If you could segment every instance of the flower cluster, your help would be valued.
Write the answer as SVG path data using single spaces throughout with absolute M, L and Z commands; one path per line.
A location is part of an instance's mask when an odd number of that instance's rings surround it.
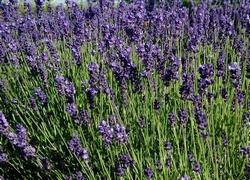
M 71 151 L 73 153 L 79 158 L 87 162 L 89 159 L 89 155 L 88 151 L 84 148 L 82 147 L 81 142 L 79 138 L 75 136 L 74 136 L 69 140 L 68 144 L 69 148 Z
M 128 135 L 124 126 L 118 123 L 114 124 L 113 126 L 111 125 L 106 121 L 102 121 L 99 125 L 98 129 L 99 133 L 101 136 L 103 140 L 106 144 L 110 144 L 114 142 L 116 142 L 120 144 L 124 144 L 125 143 L 128 141 Z

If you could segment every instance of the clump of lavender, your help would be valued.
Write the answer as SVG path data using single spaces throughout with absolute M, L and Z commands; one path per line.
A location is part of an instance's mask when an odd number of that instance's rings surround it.
M 12 140 L 13 144 L 14 144 L 19 148 L 20 148 L 23 153 L 24 156 L 27 157 L 35 157 L 36 155 L 36 149 L 32 146 L 29 144 L 29 141 L 27 133 L 27 129 L 23 126 L 21 124 L 17 124 L 19 125 L 16 125 L 16 136 L 13 137 L 16 137 Z
M 83 173 L 81 171 L 77 171 L 75 175 L 76 180 L 84 180 L 85 179 Z
M 68 143 L 69 148 L 71 151 L 73 153 L 79 158 L 85 161 L 86 163 L 89 159 L 89 155 L 87 149 L 86 149 L 82 147 L 80 139 L 76 136 L 73 136 Z
M 16 127 L 16 133 L 9 131 L 8 130 L 9 125 L 3 113 L 1 111 L 0 114 L 0 129 L 2 134 L 15 146 L 20 149 L 24 156 L 27 157 L 33 157 L 36 155 L 36 151 L 35 148 L 30 145 L 29 142 L 26 128 L 20 124 L 17 124 Z
M 236 107 L 240 106 L 244 104 L 245 96 L 245 92 L 239 89 L 235 89 L 234 95 L 232 103 L 232 108 L 233 112 L 236 108 Z
M 90 108 L 93 109 L 95 108 L 95 97 L 97 93 L 98 95 L 98 90 L 95 88 L 91 88 L 93 87 L 89 88 L 88 88 L 86 92 L 87 98 L 90 105 Z
M 178 80 L 178 72 L 180 64 L 180 60 L 176 57 L 175 56 L 171 56 L 170 61 L 171 65 L 165 70 L 165 72 L 162 77 L 163 81 L 166 86 L 169 86 L 171 82 L 176 82 L 174 81 Z
M 129 168 L 133 166 L 133 161 L 131 157 L 129 156 L 131 155 L 125 154 L 124 155 L 120 155 L 120 156 L 117 161 L 115 167 L 115 171 L 118 176 L 124 176 L 125 173 L 128 169 Z
M 90 122 L 90 115 L 87 110 L 83 109 L 82 109 L 79 114 L 78 122 L 77 120 L 76 123 L 81 124 L 83 124 L 88 125 Z

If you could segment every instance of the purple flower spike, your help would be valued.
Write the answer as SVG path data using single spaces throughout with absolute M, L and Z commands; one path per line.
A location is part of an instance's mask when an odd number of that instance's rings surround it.
M 0 111 L 0 133 L 3 133 L 4 132 L 9 128 L 9 124 L 3 113 Z
M 166 151 L 171 151 L 173 148 L 171 141 L 165 141 L 164 146 Z
M 117 142 L 123 144 L 121 143 L 126 143 L 128 139 L 128 136 L 126 130 L 124 126 L 119 124 L 116 124 L 114 128 L 114 137 Z
M 199 174 L 200 174 L 202 169 L 201 170 L 201 166 L 197 161 L 194 161 L 193 163 L 192 161 L 192 165 L 191 163 L 193 171 Z
M 23 150 L 24 156 L 29 157 L 35 157 L 36 155 L 36 149 L 30 145 L 29 145 L 25 147 L 24 148 Z
M 65 78 L 62 76 L 56 76 L 55 81 L 55 85 L 60 95 L 65 96 L 69 102 L 72 102 L 74 98 L 74 96 L 76 92 L 74 85 Z
M 228 66 L 230 74 L 231 81 L 233 85 L 236 89 L 239 89 L 241 84 L 241 69 L 238 63 L 234 63 L 232 64 L 231 64 Z
M 28 145 L 28 139 L 26 127 L 25 129 L 21 124 L 17 124 L 16 126 L 17 138 L 17 147 L 22 148 L 23 148 Z
M 182 127 L 185 127 L 187 123 L 188 119 L 188 111 L 185 109 L 181 109 L 178 114 L 179 116 L 180 123 Z
M 75 137 L 72 137 L 70 141 L 68 143 L 69 148 L 71 151 L 72 152 L 79 158 L 80 158 L 85 161 L 88 161 L 89 157 L 88 152 L 85 148 L 82 147 L 80 140 L 78 137 L 74 136 Z
M 111 127 L 110 126 L 106 121 L 102 121 L 99 126 L 98 131 L 99 129 L 99 133 L 102 137 L 102 138 L 106 144 L 111 144 L 114 136 L 114 129 Z
M 8 157 L 6 153 L 0 153 L 0 163 L 7 162 L 8 161 Z
M 168 118 L 169 125 L 170 124 L 173 128 L 175 126 L 177 122 L 177 118 L 175 114 L 173 113 L 169 113 Z
M 240 149 L 240 153 L 244 155 L 250 155 L 250 146 L 248 147 L 243 147 Z
M 116 165 L 115 170 L 117 175 L 120 176 L 124 176 L 125 173 L 127 169 L 133 165 L 133 161 L 129 155 L 127 154 L 123 154 L 125 155 L 121 155 L 118 159 L 116 163 Z
M 37 97 L 40 103 L 43 105 L 47 104 L 47 99 L 46 95 L 42 90 L 41 88 L 38 88 L 34 90 L 34 93 Z
M 144 169 L 144 173 L 147 179 L 150 180 L 154 177 L 154 173 L 153 173 L 152 169 L 147 167 L 147 168 Z

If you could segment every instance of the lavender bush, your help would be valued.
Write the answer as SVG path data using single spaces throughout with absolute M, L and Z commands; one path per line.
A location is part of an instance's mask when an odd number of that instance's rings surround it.
M 200 2 L 190 0 L 154 1 L 135 0 L 129 2 L 123 1 L 101 0 L 84 5 L 71 0 L 67 0 L 65 4 L 57 5 L 45 0 L 23 1 L 10 0 L 0 4 L 0 179 L 148 179 L 183 179 L 249 179 L 250 155 L 250 26 L 250 4 L 249 0 L 227 1 L 205 0 Z

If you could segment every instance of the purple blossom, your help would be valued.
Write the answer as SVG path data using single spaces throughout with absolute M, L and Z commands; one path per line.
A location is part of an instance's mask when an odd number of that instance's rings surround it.
M 6 137 L 12 144 L 16 146 L 18 143 L 18 137 L 16 133 L 12 132 L 8 132 L 6 135 Z
M 72 152 L 79 158 L 80 158 L 85 161 L 88 161 L 89 160 L 89 156 L 88 151 L 84 148 L 82 146 L 79 138 L 75 136 L 74 135 L 68 143 L 69 148 L 71 151 Z
M 166 167 L 169 169 L 171 169 L 173 165 L 172 159 L 171 158 L 167 158 L 166 161 Z
M 231 81 L 235 88 L 239 89 L 239 88 L 241 84 L 241 69 L 238 63 L 234 62 L 236 63 L 233 63 L 228 66 L 230 74 Z
M 25 148 L 28 144 L 28 140 L 27 131 L 25 127 L 20 124 L 17 124 L 16 127 L 17 138 L 17 142 L 16 146 L 20 148 Z
M 95 103 L 94 98 L 95 100 L 95 95 L 98 94 L 99 91 L 95 88 L 92 88 L 92 87 L 86 90 L 88 91 L 86 92 L 87 96 L 90 106 L 91 109 L 94 109 L 95 107 Z
M 123 125 L 119 124 L 116 124 L 114 127 L 114 140 L 119 143 L 122 144 L 127 142 L 128 140 L 128 135 L 126 131 L 126 129 Z
M 66 110 L 72 119 L 77 120 L 78 116 L 78 110 L 75 104 L 73 103 L 68 103 L 66 109 Z
M 224 76 L 225 70 L 225 54 L 222 50 L 219 55 L 219 57 L 217 61 L 217 76 L 221 77 Z
M 203 110 L 199 108 L 195 108 L 195 117 L 198 127 L 200 130 L 204 130 L 206 129 L 208 125 L 207 123 L 207 119 L 206 114 L 202 111 Z
M 84 180 L 85 179 L 82 173 L 83 172 L 77 171 L 75 175 L 76 180 Z
M 86 111 L 88 110 L 82 109 L 79 114 L 78 122 L 77 123 L 81 124 L 85 124 L 86 125 L 90 123 L 90 114 Z
M 153 179 L 154 175 L 153 170 L 150 168 L 148 167 L 144 169 L 144 174 L 148 180 L 149 180 Z
M 168 118 L 169 125 L 170 124 L 173 128 L 175 126 L 177 122 L 177 118 L 175 114 L 173 113 L 169 113 Z
M 65 78 L 62 76 L 56 76 L 55 81 L 55 85 L 60 95 L 65 96 L 69 102 L 72 102 L 74 98 L 74 96 L 76 92 L 74 85 Z
M 188 113 L 186 109 L 182 109 L 178 112 L 179 118 L 179 119 L 181 126 L 185 127 L 187 123 L 188 119 Z
M 244 155 L 250 155 L 250 146 L 248 147 L 244 147 L 240 148 L 240 153 Z
M 5 153 L 0 153 L 0 163 L 7 162 L 8 160 L 8 155 Z
M 3 113 L 0 111 L 0 133 L 3 133 L 4 132 L 9 128 L 9 124 Z
M 160 108 L 160 102 L 157 100 L 156 99 L 153 103 L 153 108 L 157 110 L 161 109 Z
M 117 175 L 120 176 L 124 176 L 125 173 L 127 169 L 133 166 L 133 161 L 131 157 L 129 156 L 131 155 L 125 154 L 124 155 L 120 155 L 116 163 L 116 165 L 115 170 Z
M 184 73 L 182 77 L 182 80 L 183 82 L 181 86 L 179 91 L 181 96 L 183 100 L 192 100 L 194 95 L 194 76 L 195 75 L 191 74 Z
M 197 161 L 193 161 L 191 164 L 192 168 L 192 170 L 198 174 L 200 174 L 202 170 L 201 167 L 201 166 Z
M 221 95 L 224 100 L 227 100 L 228 98 L 228 93 L 226 89 L 227 88 L 221 88 Z
M 25 146 L 22 151 L 25 157 L 35 157 L 36 155 L 36 149 L 30 145 L 26 146 Z
M 212 78 L 214 74 L 214 68 L 212 64 L 203 64 L 205 65 L 201 65 L 198 70 L 200 74 L 200 77 L 203 79 Z
M 114 129 L 107 123 L 109 122 L 104 121 L 103 120 L 100 124 L 98 129 L 99 133 L 102 137 L 103 141 L 107 144 L 111 144 L 114 136 Z
M 36 88 L 34 91 L 34 93 L 37 97 L 39 101 L 42 105 L 46 105 L 47 103 L 47 99 L 46 95 L 42 90 L 41 88 Z
M 173 150 L 173 147 L 171 141 L 165 141 L 164 146 L 165 150 L 169 151 Z
M 44 170 L 51 170 L 52 169 L 52 165 L 50 161 L 49 162 L 48 158 L 42 158 L 41 162 L 42 160 L 42 166 Z

